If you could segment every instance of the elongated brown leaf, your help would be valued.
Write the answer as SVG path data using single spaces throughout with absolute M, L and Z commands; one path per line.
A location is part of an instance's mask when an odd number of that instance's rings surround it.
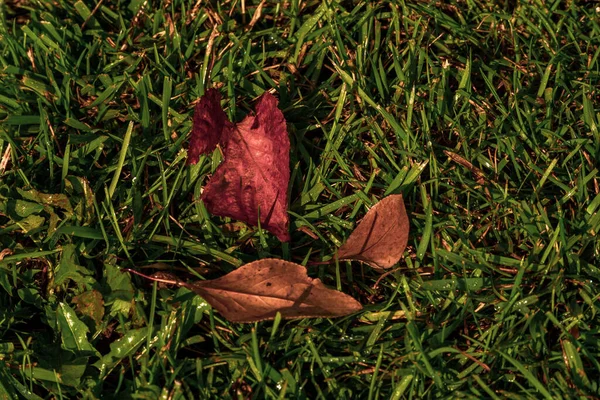
M 362 261 L 377 269 L 384 269 L 389 268 L 398 262 L 401 258 L 408 242 L 409 222 L 402 196 L 400 194 L 387 196 L 370 209 L 362 220 L 349 237 L 345 244 L 338 249 L 338 259 L 343 260 L 355 260 Z
M 279 311 L 283 318 L 324 317 L 339 317 L 362 310 L 360 303 L 344 293 L 327 288 L 319 279 L 313 279 L 307 276 L 305 267 L 294 263 L 276 259 L 264 259 L 247 264 L 220 278 L 208 281 L 201 281 L 184 285 L 202 297 L 231 322 L 252 322 L 273 319 Z

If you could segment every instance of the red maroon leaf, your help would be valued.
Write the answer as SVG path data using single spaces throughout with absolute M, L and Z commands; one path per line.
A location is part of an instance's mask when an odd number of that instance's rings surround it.
M 188 153 L 188 164 L 196 164 L 200 155 L 213 151 L 221 140 L 223 130 L 229 123 L 225 113 L 222 109 L 220 104 L 221 96 L 217 89 L 208 89 L 197 104 L 195 108 L 193 120 L 193 125 Z
M 288 230 L 289 218 L 287 212 L 287 191 L 290 177 L 289 160 L 290 145 L 284 116 L 277 107 L 278 99 L 266 92 L 260 99 L 256 107 L 256 115 L 247 117 L 239 124 L 225 126 L 221 141 L 224 154 L 224 161 L 217 169 L 205 188 L 202 197 L 208 211 L 215 215 L 225 216 L 240 220 L 252 225 L 258 225 L 259 217 L 261 226 L 274 234 L 282 241 L 289 241 L 290 237 Z
M 184 285 L 201 296 L 231 322 L 250 322 L 273 319 L 279 311 L 283 318 L 325 317 L 339 317 L 362 310 L 360 303 L 344 293 L 328 288 L 318 279 L 312 279 L 307 276 L 305 267 L 294 263 L 275 259 L 264 259 L 247 264 L 220 278 L 207 281 L 201 281 Z
M 377 269 L 389 268 L 398 262 L 401 258 L 408 242 L 409 222 L 402 196 L 398 194 L 389 196 L 383 199 L 370 209 L 360 223 L 350 235 L 345 244 L 338 249 L 338 259 L 343 260 L 355 260 L 362 261 Z

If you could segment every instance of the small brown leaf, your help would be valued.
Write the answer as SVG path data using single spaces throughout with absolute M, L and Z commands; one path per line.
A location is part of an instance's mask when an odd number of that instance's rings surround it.
M 350 235 L 346 243 L 339 248 L 337 257 L 341 260 L 355 260 L 362 261 L 377 269 L 383 269 L 390 268 L 400 260 L 408 242 L 409 221 L 401 194 L 387 196 L 370 209 L 360 223 Z
M 215 280 L 201 281 L 184 285 L 205 299 L 227 319 L 233 322 L 252 322 L 273 319 L 279 311 L 283 318 L 324 317 L 339 317 L 362 310 L 360 303 L 344 293 L 328 288 L 318 279 L 307 277 L 306 268 L 298 264 L 276 259 L 264 259 L 247 264 L 228 274 Z
M 100 324 L 104 315 L 104 300 L 101 293 L 95 289 L 90 291 L 84 292 L 73 298 L 72 301 L 76 306 L 77 311 L 81 314 L 90 318 L 98 325 Z

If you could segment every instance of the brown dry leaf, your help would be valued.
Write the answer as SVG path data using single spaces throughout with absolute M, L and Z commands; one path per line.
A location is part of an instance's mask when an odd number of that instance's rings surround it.
M 95 290 L 91 290 L 82 293 L 74 297 L 72 301 L 76 306 L 77 312 L 90 318 L 98 325 L 101 323 L 104 315 L 104 299 L 99 291 Z
M 370 209 L 362 220 L 349 237 L 345 244 L 338 249 L 338 259 L 343 260 L 355 260 L 362 261 L 377 269 L 384 269 L 392 267 L 401 259 L 408 241 L 409 227 L 409 222 L 402 196 L 401 194 L 387 196 Z
M 184 285 L 202 297 L 231 322 L 252 322 L 273 319 L 279 311 L 283 318 L 324 317 L 338 317 L 354 313 L 362 309 L 361 303 L 341 292 L 328 288 L 318 279 L 307 277 L 306 268 L 298 264 L 276 259 L 264 259 L 247 264 L 220 278 L 207 281 L 201 281 Z

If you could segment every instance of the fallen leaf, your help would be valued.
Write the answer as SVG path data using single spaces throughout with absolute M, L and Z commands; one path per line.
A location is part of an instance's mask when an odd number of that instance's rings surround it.
M 318 279 L 307 277 L 306 268 L 298 264 L 276 259 L 264 259 L 247 264 L 220 278 L 206 281 L 200 281 L 190 284 L 182 284 L 202 297 L 231 322 L 251 322 L 274 319 L 278 311 L 285 318 L 324 317 L 338 317 L 354 313 L 362 309 L 360 303 L 344 293 L 328 288 Z
M 90 290 L 82 293 L 72 298 L 72 303 L 76 305 L 78 313 L 90 318 L 98 325 L 100 324 L 104 315 L 104 300 L 101 293 L 96 290 Z
M 196 164 L 200 155 L 213 151 L 221 140 L 222 136 L 223 130 L 229 123 L 227 117 L 220 104 L 221 98 L 219 91 L 211 88 L 207 90 L 196 105 L 193 120 L 193 125 L 188 153 L 188 164 Z
M 338 249 L 338 259 L 343 260 L 355 260 L 362 261 L 377 269 L 384 269 L 389 268 L 398 262 L 402 257 L 408 241 L 409 222 L 402 196 L 401 194 L 387 196 L 370 209 L 360 223 L 350 235 L 346 243 Z
M 204 132 L 207 128 L 218 130 L 222 126 L 220 143 L 223 148 L 224 160 L 205 187 L 202 197 L 208 211 L 215 215 L 230 217 L 255 226 L 259 224 L 274 234 L 282 241 L 290 241 L 288 229 L 289 224 L 287 191 L 290 177 L 289 159 L 290 145 L 284 116 L 277 107 L 278 100 L 267 92 L 260 98 L 256 107 L 256 115 L 248 116 L 237 125 L 210 120 L 213 116 L 218 114 L 213 107 L 215 100 L 201 100 L 199 104 L 211 103 L 202 110 L 213 110 L 209 113 L 201 113 L 198 119 L 194 118 L 194 125 L 198 124 L 198 131 Z M 203 150 L 213 145 L 213 136 L 201 143 Z M 199 141 L 194 141 L 190 147 L 196 145 L 200 146 Z M 190 148 L 190 155 L 197 152 Z

